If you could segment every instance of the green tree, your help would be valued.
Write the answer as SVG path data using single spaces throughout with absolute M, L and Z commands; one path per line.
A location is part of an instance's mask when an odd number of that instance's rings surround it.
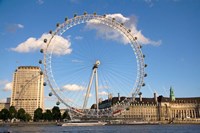
M 71 120 L 70 116 L 68 111 L 67 110 L 63 113 L 62 118 L 63 119 Z
M 1 120 L 2 118 L 4 122 L 5 121 L 9 119 L 9 111 L 5 108 L 1 110 L 1 116 L 0 114 L 1 118 Z
M 43 115 L 43 119 L 49 121 L 53 120 L 53 118 L 51 110 L 46 110 L 45 114 L 44 112 Z
M 12 119 L 17 117 L 17 111 L 14 106 L 11 106 L 9 109 L 9 119 L 12 120 Z
M 26 120 L 24 121 L 30 121 L 32 118 L 30 114 L 28 113 L 25 114 Z
M 26 114 L 25 116 L 26 113 L 24 109 L 22 108 L 20 108 L 17 113 L 17 118 L 21 120 L 21 121 L 25 121 L 26 119 Z
M 61 118 L 61 113 L 59 107 L 55 106 L 54 106 L 52 110 L 53 119 L 56 120 L 60 120 Z
M 37 108 L 34 112 L 34 121 L 38 121 L 43 119 L 43 112 L 42 114 L 43 110 L 41 108 Z

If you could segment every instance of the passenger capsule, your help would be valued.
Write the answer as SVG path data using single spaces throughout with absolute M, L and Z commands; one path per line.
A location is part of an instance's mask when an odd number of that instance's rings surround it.
M 77 17 L 77 14 L 74 14 L 74 18 Z
M 61 25 L 58 23 L 57 22 L 56 27 L 59 27 Z
M 137 37 L 134 37 L 134 40 L 137 40 Z
M 87 15 L 87 12 L 84 12 L 84 15 Z
M 40 49 L 40 53 L 43 53 L 45 51 L 42 49 Z
M 105 19 L 106 15 L 106 14 L 104 14 L 103 16 Z
M 50 29 L 49 34 L 52 34 L 52 30 L 51 31 Z
M 143 83 L 142 86 L 145 86 L 145 83 Z
M 44 72 L 40 71 L 40 75 L 43 75 L 43 73 Z
M 131 32 L 130 28 L 127 32 L 130 33 Z
M 147 74 L 145 72 L 144 77 L 147 77 Z
M 49 96 L 52 96 L 53 95 L 51 91 L 49 94 Z
M 42 60 L 39 60 L 39 64 L 42 64 Z
M 143 55 L 143 58 L 145 58 L 145 55 Z
M 92 14 L 95 16 L 98 14 L 95 12 Z
M 44 39 L 44 43 L 47 43 L 47 39 Z
M 67 19 L 69 18 L 65 17 L 65 21 L 69 20 Z
M 149 65 L 145 64 L 144 67 L 147 67 Z
M 58 101 L 57 100 L 56 105 L 60 105 L 60 102 Z
M 45 81 L 43 84 L 43 86 L 46 86 L 47 85 Z

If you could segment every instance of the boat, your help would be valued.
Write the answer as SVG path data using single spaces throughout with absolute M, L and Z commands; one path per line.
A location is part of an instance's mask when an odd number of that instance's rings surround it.
M 62 124 L 61 126 L 102 126 L 108 124 L 106 122 L 96 121 L 69 121 L 67 122 Z

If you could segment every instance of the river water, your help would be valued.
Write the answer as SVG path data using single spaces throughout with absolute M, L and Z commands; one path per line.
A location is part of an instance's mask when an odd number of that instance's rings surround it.
M 0 133 L 44 133 L 59 133 L 57 132 L 64 133 L 200 133 L 200 125 L 121 125 L 101 126 L 81 127 L 72 127 L 52 126 L 46 125 L 44 126 L 22 126 L 0 127 Z

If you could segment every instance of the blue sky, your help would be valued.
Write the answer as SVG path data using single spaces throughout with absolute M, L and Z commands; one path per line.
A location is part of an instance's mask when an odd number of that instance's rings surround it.
M 172 86 L 175 91 L 175 96 L 180 97 L 199 97 L 200 91 L 199 74 L 200 76 L 200 39 L 199 41 L 200 35 L 200 2 L 197 0 L 187 1 L 189 0 L 129 0 L 125 1 L 119 0 L 96 0 L 95 2 L 91 0 L 85 0 L 84 2 L 80 0 L 62 0 L 58 1 L 48 0 L 11 0 L 13 1 L 0 0 L 0 49 L 1 59 L 0 70 L 0 97 L 1 101 L 7 97 L 9 97 L 11 93 L 9 84 L 12 80 L 12 75 L 17 66 L 24 65 L 38 65 L 38 60 L 44 57 L 38 52 L 38 48 L 25 52 L 14 51 L 12 48 L 17 48 L 17 46 L 32 37 L 37 39 L 50 30 L 54 30 L 58 22 L 63 23 L 65 17 L 72 18 L 74 13 L 81 14 L 85 11 L 88 13 L 98 12 L 96 13 L 100 15 L 107 14 L 121 14 L 123 18 L 127 18 L 132 19 L 128 22 L 134 25 L 132 28 L 136 28 L 138 32 L 140 31 L 142 35 L 141 43 L 143 43 L 143 52 L 146 56 L 145 61 L 148 65 L 147 72 L 148 76 L 145 80 L 146 86 L 142 90 L 144 97 L 153 97 L 152 93 L 155 91 L 160 95 L 169 96 L 169 87 Z M 94 30 L 94 34 L 97 34 L 100 29 L 93 28 L 86 31 L 84 25 L 73 29 L 65 34 L 66 38 L 70 39 L 71 43 L 81 41 L 77 39 L 77 37 L 81 38 L 85 32 L 85 38 L 90 37 Z M 104 40 L 104 37 L 101 33 L 99 36 L 103 36 L 98 40 Z M 122 51 L 119 55 L 126 55 L 126 52 Z M 94 39 L 98 39 L 97 35 L 94 35 Z M 112 39 L 106 43 L 113 43 Z M 79 32 L 83 28 L 83 33 Z M 149 41 L 144 41 L 146 39 Z

